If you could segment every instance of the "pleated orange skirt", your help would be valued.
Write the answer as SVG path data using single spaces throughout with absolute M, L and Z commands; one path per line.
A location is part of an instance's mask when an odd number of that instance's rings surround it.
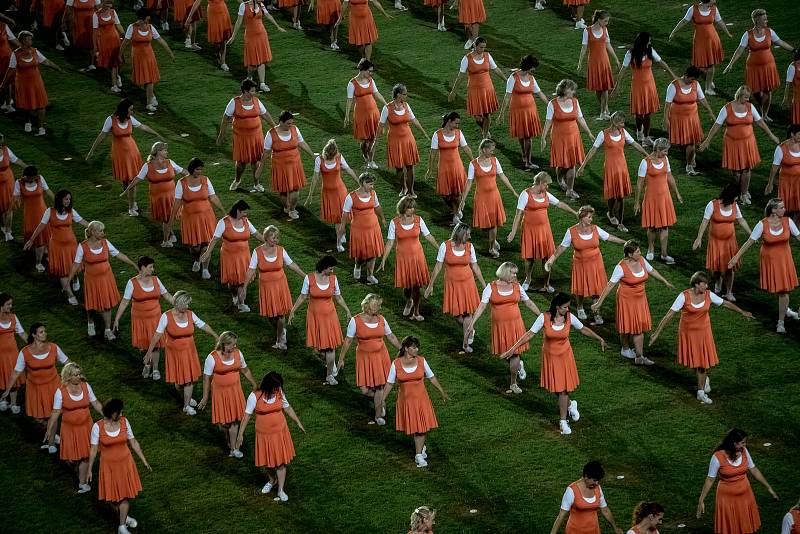
M 458 7 L 458 19 L 461 24 L 473 24 L 486 22 L 487 17 L 483 0 L 460 0 Z
M 557 356 L 547 353 L 543 351 L 541 356 L 540 379 L 540 386 L 548 391 L 553 393 L 570 392 L 574 391 L 578 386 L 580 382 L 574 357 L 571 348 L 568 354 Z
M 241 420 L 245 409 L 245 401 L 239 380 L 236 383 L 228 386 L 223 386 L 218 383 L 212 384 L 212 424 L 229 424 Z
M 356 385 L 359 387 L 368 387 L 372 388 L 385 385 L 389 372 L 391 364 L 388 352 L 384 344 L 382 350 L 372 351 L 362 350 L 360 344 L 356 351 Z
M 734 171 L 750 170 L 757 166 L 761 161 L 761 157 L 756 142 L 755 136 L 751 135 L 744 139 L 734 139 L 726 135 L 723 137 L 722 168 Z
M 595 257 L 579 259 L 573 257 L 573 262 L 571 280 L 571 290 L 573 294 L 577 296 L 590 297 L 600 295 L 607 284 L 607 278 L 602 256 L 598 251 Z
M 100 465 L 98 485 L 98 499 L 113 502 L 119 502 L 123 500 L 134 498 L 142 489 L 140 478 L 130 451 L 127 454 L 123 459 L 112 462 L 104 458 L 104 455 L 100 454 Z

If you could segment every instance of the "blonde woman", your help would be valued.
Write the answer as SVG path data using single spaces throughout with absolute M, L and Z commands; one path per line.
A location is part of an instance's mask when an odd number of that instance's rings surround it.
M 435 522 L 436 512 L 427 506 L 422 506 L 417 508 L 412 512 L 410 520 L 410 529 L 409 534 L 432 534 L 432 528 Z M 443 18 L 440 24 L 443 26 Z
M 304 206 L 308 206 L 310 202 L 316 185 L 321 178 L 321 192 L 320 218 L 327 223 L 334 225 L 338 233 L 342 218 L 342 207 L 348 192 L 347 187 L 342 179 L 342 171 L 346 172 L 357 184 L 358 177 L 348 164 L 344 157 L 340 152 L 335 139 L 329 139 L 323 149 L 321 154 L 316 156 L 314 163 L 314 173 Z M 343 253 L 345 238 L 343 232 L 341 241 L 337 242 L 337 250 Z

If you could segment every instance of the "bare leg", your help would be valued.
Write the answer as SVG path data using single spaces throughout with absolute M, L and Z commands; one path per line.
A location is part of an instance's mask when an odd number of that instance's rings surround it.
M 374 272 L 376 260 L 376 258 L 372 258 L 366 261 L 367 271 L 368 277 L 372 277 L 374 276 Z
M 655 231 L 656 230 L 652 228 L 648 228 L 647 231 L 648 253 L 653 253 L 654 251 Z
M 152 354 L 152 358 L 151 363 L 152 371 L 158 371 L 159 367 L 159 363 L 160 359 L 161 351 L 160 349 L 156 348 Z
M 182 386 L 183 392 L 184 408 L 190 405 L 192 399 L 193 389 L 193 383 L 189 383 Z
M 323 353 L 326 363 L 326 376 L 332 376 L 333 370 L 335 359 L 335 352 L 332 350 L 325 350 Z
M 414 435 L 415 454 L 421 454 L 423 449 L 425 445 L 426 437 L 426 433 L 418 433 Z
M 276 468 L 278 488 L 279 493 L 284 491 L 284 487 L 286 476 L 286 465 L 282 465 Z
M 749 188 L 751 173 L 750 169 L 741 171 L 740 175 L 740 186 L 742 194 L 749 194 Z
M 83 485 L 87 483 L 88 465 L 88 459 L 83 459 L 78 464 L 78 476 L 79 484 Z
M 573 167 L 566 170 L 565 180 L 568 188 L 568 190 L 574 190 L 574 186 L 576 171 L 574 167 Z
M 396 168 L 396 177 L 397 181 L 401 184 L 400 196 L 405 196 L 408 192 L 406 186 L 406 182 L 404 174 L 404 168 Z
M 154 98 L 154 84 L 150 83 L 145 85 L 146 97 L 146 105 L 150 105 Z
M 733 296 L 733 291 L 732 291 L 735 274 L 734 270 L 726 270 L 723 276 L 726 293 L 726 297 L 730 297 Z
M 421 292 L 419 287 L 413 287 L 410 291 L 411 300 L 412 304 L 412 315 L 416 316 L 420 316 L 419 310 L 421 302 L 420 295 L 421 297 Z
M 525 276 L 524 283 L 527 283 L 530 287 L 531 281 L 531 277 L 534 263 L 534 259 L 529 259 L 525 258 L 524 261 L 524 266 Z
M 600 94 L 600 102 L 601 112 L 609 116 L 608 100 L 609 102 L 609 91 L 602 91 Z
M 125 525 L 127 520 L 130 506 L 129 501 L 125 499 L 118 503 L 119 521 L 119 526 Z
M 785 318 L 786 312 L 789 306 L 789 293 L 778 293 L 778 321 L 783 322 Z
M 696 148 L 695 144 L 691 144 L 686 146 L 686 158 L 687 164 L 693 168 L 696 166 Z
M 703 368 L 696 368 L 697 384 L 697 391 L 703 391 L 705 386 L 705 382 L 707 377 L 707 369 Z
M 715 66 L 711 65 L 712 66 L 707 67 L 705 71 L 705 91 L 712 90 L 713 93 L 714 84 Z
M 497 227 L 493 227 L 488 230 L 488 241 L 490 254 L 493 251 L 497 251 L 499 245 L 497 242 Z
M 105 310 L 101 312 L 102 320 L 103 318 L 105 330 L 111 330 L 112 322 L 112 311 L 110 308 L 109 310 Z
M 227 428 L 228 440 L 228 444 L 231 451 L 236 450 L 236 442 L 239 429 L 239 422 L 231 423 Z
M 44 253 L 46 249 L 46 246 L 35 247 L 35 260 L 37 265 L 41 264 L 43 259 Z
M 414 169 L 413 165 L 405 166 L 405 180 L 404 185 L 407 190 L 409 195 L 413 198 L 416 198 L 414 191 L 415 178 L 414 173 Z
M 580 295 L 576 295 L 576 307 L 578 311 L 584 310 L 584 305 L 585 297 Z
M 510 379 L 510 383 L 513 387 L 513 385 L 517 384 L 518 373 L 520 369 L 520 359 L 518 355 L 516 355 L 509 358 L 509 367 L 511 376 Z
M 549 288 L 550 284 L 549 282 L 550 280 L 550 272 L 544 269 L 544 264 L 546 263 L 547 259 L 543 259 L 541 260 L 543 271 L 543 288 L 545 289 Z
M 266 82 L 266 72 L 265 74 L 266 64 L 262 64 L 257 67 L 257 73 L 259 80 L 260 83 L 265 84 Z
M 368 44 L 364 46 L 364 56 L 367 60 L 371 60 L 371 58 L 373 46 L 372 44 Z
M 659 237 L 661 253 L 661 256 L 664 257 L 668 256 L 667 250 L 668 244 L 668 238 L 669 232 L 668 228 L 664 228 L 659 230 Z
M 651 126 L 651 114 L 647 114 L 643 116 L 643 128 L 645 138 L 650 136 Z
M 643 357 L 644 334 L 636 334 L 630 335 L 633 343 L 633 348 L 636 354 L 636 357 L 639 358 Z
M 631 335 L 626 333 L 619 333 L 620 341 L 623 350 L 628 350 L 632 348 L 632 344 Z
M 559 410 L 560 420 L 565 421 L 567 418 L 568 409 L 570 401 L 569 396 L 567 392 L 562 392 L 557 394 L 558 396 L 558 404 Z

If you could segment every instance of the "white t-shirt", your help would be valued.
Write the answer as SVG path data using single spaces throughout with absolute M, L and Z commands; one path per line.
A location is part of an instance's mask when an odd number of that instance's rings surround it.
M 793 515 L 790 513 L 786 513 L 782 521 L 781 534 L 791 534 L 793 527 L 795 523 Z
M 604 130 L 600 130 L 594 141 L 593 146 L 597 148 L 601 147 L 605 141 L 605 135 Z M 622 130 L 625 140 L 625 144 L 630 144 L 634 143 L 634 140 L 627 131 L 628 130 Z M 614 139 L 614 136 L 610 134 L 611 139 L 616 141 L 620 138 Z
M 568 486 L 563 496 L 560 508 L 565 511 L 570 511 L 574 503 L 575 497 L 574 493 L 572 488 Z M 608 507 L 605 499 L 604 494 L 602 489 L 600 489 L 600 507 L 603 508 Z M 590 503 L 594 503 L 596 497 L 593 496 L 589 498 L 583 497 L 585 501 Z
M 346 336 L 353 339 L 356 335 L 356 321 L 355 317 L 352 317 L 349 322 L 347 327 Z M 391 329 L 388 322 L 384 319 L 384 336 L 388 336 L 392 334 L 392 330 Z M 370 328 L 377 328 L 379 323 L 368 323 L 364 321 L 365 325 Z
M 387 378 L 387 383 L 392 384 L 396 383 L 397 377 L 397 372 L 394 364 L 392 364 L 390 368 L 389 374 Z M 433 372 L 429 366 L 427 360 L 424 360 L 424 377 L 429 379 L 435 376 Z M 411 373 L 417 370 L 418 363 L 412 367 L 408 368 L 404 366 L 403 368 L 407 373 Z
M 618 283 L 624 276 L 624 272 L 621 265 L 617 264 L 614 269 L 610 278 L 610 282 L 614 283 Z M 654 269 L 650 263 L 645 259 L 644 262 L 644 266 L 647 273 L 652 273 Z M 640 278 L 644 276 L 644 271 L 637 273 L 633 273 L 633 276 Z
M 226 107 L 224 113 L 228 117 L 233 117 L 235 112 L 235 98 L 231 98 Z M 264 115 L 267 111 L 263 104 L 259 99 L 258 103 L 259 109 L 259 115 Z M 242 102 L 242 107 L 247 110 L 250 110 L 255 104 L 254 102 L 248 105 Z
M 622 63 L 623 67 L 627 67 L 631 65 L 632 61 L 632 57 L 631 50 L 628 50 L 625 55 Z M 652 49 L 652 62 L 660 62 L 662 57 L 657 53 L 655 49 Z M 647 56 L 643 56 L 643 61 Z
M 637 174 L 640 177 L 645 177 L 647 173 L 647 160 L 643 159 L 640 163 Z M 660 164 L 653 162 L 652 164 L 654 168 L 659 169 L 663 168 L 664 163 L 663 160 Z M 666 161 L 667 172 L 671 172 L 671 166 L 668 159 L 665 156 L 664 160 Z
M 727 110 L 727 105 L 722 107 L 717 117 L 715 122 L 720 125 L 724 125 L 728 115 Z M 751 111 L 754 123 L 760 121 L 762 118 L 760 114 L 753 104 L 750 104 Z M 747 112 L 743 113 L 734 112 L 738 118 L 744 118 Z
M 735 461 L 730 461 L 726 456 L 725 460 L 732 466 L 736 467 L 740 466 L 744 457 L 746 457 L 747 465 L 748 469 L 754 469 L 755 465 L 747 449 L 744 449 L 744 454 L 739 456 Z M 715 478 L 716 477 L 721 466 L 720 462 L 715 454 L 711 458 L 707 477 Z
M 601 30 L 601 35 L 598 36 L 593 30 L 592 26 L 590 26 L 583 30 L 581 44 L 584 46 L 588 46 L 589 42 L 589 31 L 592 31 L 593 36 L 598 39 L 602 38 L 603 34 L 607 35 L 606 36 L 607 42 L 611 43 L 610 42 L 610 36 L 606 27 Z
M 226 225 L 224 219 L 220 219 L 217 224 L 214 231 L 213 237 L 217 238 L 221 238 L 225 230 Z M 251 234 L 257 233 L 257 230 L 253 224 L 248 219 L 247 224 L 248 224 L 248 228 Z M 235 232 L 244 232 L 244 226 L 238 228 L 232 224 L 231 226 Z
M 523 190 L 519 195 L 516 209 L 520 210 L 524 210 L 528 204 L 529 198 L 529 194 L 527 190 Z M 558 205 L 560 201 L 554 196 L 548 192 L 546 193 L 549 204 L 554 205 Z M 541 202 L 538 200 L 534 197 L 534 202 Z M 540 200 L 543 204 L 544 199 Z
M 15 333 L 21 335 L 25 334 L 24 328 L 18 318 L 16 318 L 15 323 L 15 330 L 14 328 Z M 12 322 L 4 323 L 0 322 L 0 328 L 6 329 L 10 327 L 11 323 Z
M 709 220 L 712 218 L 714 207 L 713 201 L 709 201 L 704 209 L 704 213 L 703 218 Z M 720 210 L 722 214 L 726 216 L 730 215 L 732 209 L 731 207 L 725 208 L 720 204 Z M 736 208 L 736 218 L 741 220 L 742 214 L 737 203 Z
M 244 16 L 247 9 L 253 10 L 257 14 L 261 13 L 260 3 L 252 2 L 248 7 L 247 2 L 243 2 L 239 4 L 238 11 L 238 16 Z
M 396 237 L 396 230 L 395 221 L 393 218 L 388 225 L 387 240 L 394 240 Z M 424 220 L 420 216 L 420 232 L 422 236 L 427 236 L 431 234 Z M 410 230 L 413 226 L 413 222 L 411 225 L 403 225 L 401 222 L 401 226 L 406 230 Z
M 9 158 L 9 163 L 16 163 L 19 159 L 7 145 L 5 147 L 8 152 Z M 2 161 L 4 157 L 2 149 L 0 149 L 0 161 Z
M 53 408 L 55 410 L 61 410 L 63 405 L 63 398 L 61 388 L 55 390 Z M 97 401 L 96 397 L 91 386 L 88 383 L 86 383 L 89 400 L 92 403 Z M 73 396 L 70 392 L 69 397 L 74 401 L 79 401 L 83 399 L 83 392 L 81 391 L 78 396 Z
M 685 297 L 683 292 L 678 294 L 678 295 L 671 306 L 671 310 L 675 312 L 679 312 L 683 307 L 685 303 Z M 713 304 L 718 306 L 723 304 L 724 300 L 713 292 L 708 291 L 709 298 Z M 705 299 L 698 305 L 691 303 L 692 307 L 698 309 L 704 307 Z
M 533 83 L 533 93 L 537 94 L 542 92 L 536 80 L 533 76 L 529 76 L 527 83 L 524 80 L 520 79 L 520 83 L 525 87 L 529 87 L 531 80 Z M 513 93 L 513 89 L 515 85 L 516 79 L 513 73 L 507 78 L 506 87 L 506 93 L 509 94 Z
M 13 196 L 21 196 L 20 183 L 17 179 L 14 182 Z M 39 175 L 39 180 L 41 187 L 43 191 L 49 190 L 47 183 L 43 176 Z M 36 190 L 36 182 L 31 183 L 24 183 L 25 188 L 30 192 Z
M 216 364 L 216 360 L 212 354 L 208 354 L 205 360 L 204 365 L 204 369 L 203 374 L 207 376 L 213 375 Z M 248 368 L 243 354 L 239 350 L 241 365 L 241 369 Z M 226 360 L 223 356 L 222 360 L 223 364 L 228 365 L 232 365 L 235 359 Z
M 100 438 L 99 421 L 92 426 L 90 441 L 90 445 L 98 445 Z M 126 418 L 126 424 L 127 430 L 126 432 L 128 441 L 134 439 L 134 436 L 130 422 Z M 118 436 L 121 429 L 113 432 L 106 430 L 106 434 L 112 437 Z
M 49 220 L 51 213 L 54 208 L 46 208 L 44 213 L 40 222 L 42 224 L 47 224 Z M 74 222 L 78 223 L 83 220 L 76 210 L 72 209 L 71 211 Z M 65 213 L 63 216 L 56 212 L 56 217 L 60 220 L 64 221 L 68 217 L 69 213 Z
M 328 162 L 326 161 L 323 163 L 321 156 L 316 156 L 314 163 L 314 173 L 320 173 L 323 167 L 327 170 L 332 170 L 335 166 L 335 161 Z M 340 168 L 343 170 L 347 170 L 351 168 L 346 161 L 343 155 L 339 154 L 340 164 Z
M 122 122 L 119 123 L 122 128 L 127 127 L 127 123 L 129 120 L 132 124 L 133 128 L 140 128 L 142 125 L 142 123 L 132 116 L 129 116 L 128 120 L 124 121 L 124 127 Z M 102 132 L 109 133 L 112 129 L 112 117 L 110 116 L 105 119 L 102 129 Z
M 784 155 L 782 147 L 778 145 L 775 150 L 773 160 L 773 165 L 780 166 Z M 800 152 L 795 152 L 789 151 L 793 157 L 800 157 Z
M 446 253 L 447 246 L 447 242 L 442 242 L 439 247 L 437 254 L 437 259 L 436 261 L 440 263 L 444 262 Z M 473 264 L 477 263 L 477 260 L 474 246 L 470 246 L 470 263 Z M 465 250 L 457 251 L 451 247 L 452 253 L 457 256 L 462 256 L 466 252 Z
M 665 102 L 672 103 L 677 92 L 676 86 L 674 83 L 670 83 L 667 87 Z M 697 90 L 696 95 L 696 100 L 701 100 L 705 99 L 705 95 L 699 82 L 696 87 Z M 691 90 L 691 86 L 686 88 L 681 87 L 681 92 L 684 94 L 688 94 Z
M 9 68 L 14 69 L 17 67 L 17 54 L 12 54 L 10 58 Z M 47 60 L 46 58 L 37 48 L 36 53 L 37 60 L 40 64 Z
M 258 264 L 258 260 L 259 248 L 257 248 L 252 251 L 249 264 L 249 269 L 257 269 Z M 284 248 L 282 252 L 283 262 L 284 266 L 288 266 L 294 263 L 290 256 L 288 254 Z M 267 258 L 266 253 L 263 251 L 266 249 L 261 249 L 261 253 L 265 259 Z M 275 257 L 271 260 L 266 260 L 272 262 L 278 259 Z
M 479 60 L 473 56 L 473 62 L 480 65 L 484 63 L 488 57 L 489 68 L 493 70 L 497 68 L 497 65 L 493 59 L 493 57 L 488 52 L 484 52 L 483 57 Z M 460 73 L 467 73 L 469 63 L 468 58 L 468 54 L 462 57 L 460 64 Z
M 547 106 L 546 113 L 546 120 L 552 120 L 554 115 L 554 111 L 553 102 L 559 102 L 555 99 L 549 102 Z M 569 113 L 573 111 L 572 101 L 568 101 L 565 103 L 557 103 L 563 112 Z M 575 99 L 575 103 L 577 106 L 577 117 L 582 119 L 583 115 L 579 102 Z M 567 108 L 564 104 L 568 104 Z
M 245 410 L 245 414 L 251 415 L 254 413 L 258 400 L 259 400 L 255 393 L 256 392 L 251 392 L 247 399 Z M 286 409 L 290 407 L 290 405 L 284 393 L 281 388 L 280 392 L 281 394 L 281 403 L 282 409 Z M 274 404 L 277 399 L 276 395 L 273 395 L 265 401 L 269 404 Z
M 380 124 L 384 124 L 388 121 L 389 105 L 394 105 L 390 102 L 389 104 L 383 107 L 380 115 L 379 122 Z M 413 111 L 407 103 L 404 105 L 408 106 L 409 116 L 409 120 L 412 121 L 416 119 L 415 115 Z M 405 108 L 398 111 L 395 107 L 393 110 L 393 112 L 398 115 L 403 115 L 406 113 Z
M 90 2 L 92 1 L 90 0 L 87 2 L 83 2 L 79 1 L 78 3 L 83 4 L 87 4 L 91 3 L 94 6 L 98 6 L 101 4 L 101 0 L 94 0 L 94 2 Z M 69 7 L 73 7 L 74 5 L 75 0 L 66 0 L 65 5 Z
M 263 149 L 265 150 L 271 150 L 273 142 L 271 130 L 265 135 Z M 281 134 L 276 128 L 275 130 L 277 136 L 283 141 L 289 141 L 292 136 L 291 132 L 286 132 L 285 134 Z M 295 125 L 295 129 L 298 143 L 303 143 L 304 139 L 299 129 Z
M 370 86 L 368 85 L 366 86 L 362 85 L 358 82 L 351 79 L 347 85 L 347 98 L 352 100 L 355 96 L 355 83 L 358 83 L 364 90 Z M 374 82 L 374 78 L 370 82 L 372 86 L 372 94 L 378 93 L 377 84 Z
M 24 354 L 21 350 L 18 355 L 14 370 L 15 371 L 20 373 L 26 369 Z M 69 361 L 67 357 L 60 347 L 56 345 L 56 359 L 58 363 L 64 364 Z M 32 354 L 33 357 L 38 360 L 43 360 L 49 355 L 49 351 L 43 354 Z
M 183 186 L 183 181 L 179 180 L 176 184 L 175 195 L 175 199 L 182 199 L 184 193 Z M 206 180 L 208 191 L 208 195 L 211 196 L 216 194 L 213 185 L 210 180 Z M 194 192 L 199 191 L 202 186 L 202 184 L 195 188 L 191 186 L 187 186 L 188 189 Z
M 755 241 L 761 238 L 763 234 L 764 228 L 763 221 L 759 221 L 754 227 L 750 236 L 750 239 Z M 793 220 L 790 217 L 788 220 L 790 232 L 793 236 L 797 237 L 800 233 L 800 229 L 796 226 Z M 770 233 L 775 236 L 781 235 L 783 231 L 782 226 L 779 231 L 775 232 L 770 228 Z
M 78 264 L 82 263 L 84 256 L 84 252 L 83 248 L 80 244 L 77 248 L 75 257 L 73 262 Z M 116 247 L 110 242 L 106 240 L 105 242 L 108 248 L 109 253 L 111 257 L 117 257 L 120 253 Z M 102 252 L 102 248 L 94 249 L 90 247 L 90 251 L 95 254 L 98 254 Z
M 537 318 L 529 330 L 534 334 L 540 331 L 544 326 L 545 317 L 545 313 L 541 313 Z M 584 327 L 583 323 L 574 315 L 570 311 L 570 318 L 571 326 L 579 330 Z M 553 325 L 553 330 L 560 330 L 564 328 L 565 324 L 559 325 Z
M 469 162 L 468 168 L 467 179 L 470 180 L 474 180 L 475 176 L 475 165 L 474 167 L 475 160 Z M 503 174 L 503 170 L 501 165 L 499 161 L 495 157 L 496 174 L 498 175 Z M 488 172 L 491 168 L 491 164 L 489 167 L 484 167 L 479 164 L 484 172 Z
M 348 194 L 345 198 L 343 206 L 343 213 L 350 213 L 353 205 L 353 201 L 352 196 Z M 377 193 L 375 193 L 373 207 L 377 209 L 380 205 L 378 198 Z M 360 200 L 365 201 L 369 199 L 365 199 L 356 193 Z
M 160 318 L 156 329 L 156 333 L 163 334 L 166 329 L 168 321 L 167 313 L 172 313 L 168 311 L 163 313 Z M 196 314 L 192 312 L 191 315 L 193 324 L 196 328 L 201 329 L 207 324 L 199 318 Z M 173 317 L 176 324 L 180 327 L 184 327 L 188 326 L 188 322 L 184 323 L 179 322 Z
M 144 163 L 137 176 L 140 180 L 146 180 L 149 166 L 148 163 Z M 185 170 L 172 160 L 170 158 L 169 162 L 176 175 L 181 173 Z M 163 169 L 155 169 L 156 173 L 163 174 L 167 172 L 168 166 Z
M 126 30 L 125 35 L 125 39 L 130 40 L 133 38 L 134 24 L 130 24 Z M 148 31 L 152 33 L 152 39 L 157 40 L 155 39 L 160 39 L 160 35 L 158 31 L 154 25 L 150 24 L 149 26 L 150 30 Z M 141 30 L 137 30 L 141 36 L 146 36 L 149 32 L 143 32 Z
M 92 29 L 99 29 L 100 25 L 100 20 L 99 16 L 96 11 L 92 16 Z M 113 19 L 115 25 L 122 25 L 116 11 L 113 11 Z M 110 20 L 108 18 L 104 18 L 104 21 Z
M 568 248 L 572 245 L 572 238 L 571 234 L 570 229 L 567 229 L 560 245 L 561 247 Z M 596 226 L 597 231 L 599 238 L 603 241 L 607 241 L 610 236 L 607 232 L 598 226 Z M 587 240 L 591 239 L 593 236 L 593 231 L 589 237 Z M 584 239 L 582 235 L 580 234 L 581 239 Z
M 692 4 L 688 9 L 683 19 L 691 23 L 693 17 L 694 11 L 694 7 Z M 703 16 L 707 16 L 710 12 L 710 9 L 704 11 L 701 6 L 698 10 L 699 14 Z M 722 19 L 718 8 L 714 18 L 714 22 L 720 22 Z
M 17 38 L 16 37 L 8 25 L 6 25 L 5 30 L 6 36 L 8 40 L 14 40 Z
M 749 43 L 749 31 L 745 31 L 742 35 L 738 46 L 742 47 L 747 48 Z M 780 39 L 774 30 L 770 29 L 771 40 L 773 44 Z M 754 36 L 754 38 L 757 42 L 761 42 L 766 38 L 766 34 L 759 39 L 758 37 Z
M 485 303 L 489 303 L 493 292 L 493 285 L 490 283 L 483 289 L 481 298 L 481 302 Z M 530 299 L 524 289 L 520 285 L 520 301 L 526 301 Z M 512 290 L 508 292 L 497 291 L 502 296 L 506 296 L 510 295 L 514 291 Z
M 793 83 L 796 72 L 796 68 L 794 63 L 791 63 L 787 69 L 786 79 L 786 83 Z
M 308 275 L 304 279 L 303 284 L 301 290 L 301 294 L 308 295 L 310 290 L 310 286 L 309 277 L 314 275 L 313 273 Z M 334 282 L 334 288 L 333 295 L 341 295 L 340 288 L 338 282 L 338 276 Z M 317 284 L 319 288 L 325 290 L 329 287 L 329 283 L 324 285 L 322 284 Z
M 439 148 L 439 138 L 438 134 L 439 132 L 438 130 L 432 135 L 431 145 L 431 149 L 438 150 Z M 463 132 L 459 129 L 459 147 L 467 146 L 467 142 Z M 442 129 L 442 134 L 445 140 L 449 142 L 454 140 L 455 136 L 450 136 L 449 139 L 447 135 Z
M 134 288 L 133 281 L 128 279 L 124 292 L 123 299 L 127 300 L 131 300 Z M 158 287 L 159 295 L 169 293 L 163 284 L 160 279 L 157 279 L 158 283 Z M 145 289 L 139 281 L 139 285 L 144 291 L 149 292 L 156 288 L 153 284 L 150 289 Z

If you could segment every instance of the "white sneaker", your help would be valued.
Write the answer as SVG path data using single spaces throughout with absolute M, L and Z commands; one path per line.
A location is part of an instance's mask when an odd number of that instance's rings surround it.
M 131 516 L 127 516 L 126 520 L 125 521 L 126 526 L 132 528 L 136 528 L 138 525 L 138 521 Z
M 78 301 L 76 297 L 74 296 L 70 296 L 72 297 L 68 297 L 68 303 L 73 306 L 77 306 L 78 305 Z
M 198 261 L 194 261 L 192 265 L 192 272 L 199 272 L 201 268 L 201 263 Z
M 251 311 L 250 307 L 247 305 L 243 303 L 240 303 L 238 306 L 238 310 L 242 313 L 247 313 Z
M 353 272 L 353 276 L 355 280 L 360 280 L 361 276 L 361 268 L 357 267 L 354 267 Z
M 87 326 L 87 335 L 91 337 L 97 336 L 96 335 L 96 331 L 94 323 L 88 323 Z
M 628 359 L 634 359 L 636 358 L 636 354 L 634 350 L 630 348 L 625 349 L 624 347 L 620 352 L 621 356 Z
M 261 83 L 259 86 L 259 91 L 262 92 L 270 92 L 271 89 L 269 87 L 266 83 Z
M 509 388 L 509 391 L 515 394 L 520 394 L 522 393 L 522 389 L 516 384 L 511 384 Z
M 577 311 L 577 317 L 582 321 L 587 319 L 587 316 L 585 311 L 583 308 L 579 308 Z
M 170 29 L 169 23 L 167 21 L 163 21 L 161 25 L 162 31 L 169 31 Z
M 654 252 L 652 251 L 648 251 L 646 254 L 645 258 L 649 261 L 652 261 L 654 258 Z
M 332 375 L 328 375 L 326 378 L 326 383 L 329 385 L 334 386 L 338 384 L 338 382 Z
M 220 70 L 224 71 L 225 72 L 229 72 L 230 70 L 228 65 L 224 63 L 220 65 Z
M 183 412 L 190 416 L 192 416 L 196 415 L 197 412 L 196 411 L 193 407 L 187 405 L 183 408 Z
M 192 45 L 190 37 L 185 39 L 184 47 L 191 50 L 192 49 Z
M 192 43 L 191 48 L 195 51 L 199 51 L 203 49 L 196 43 Z
M 112 330 L 108 329 L 104 329 L 104 336 L 106 340 L 111 341 L 115 340 L 116 338 Z
M 210 271 L 209 273 L 208 269 L 202 269 L 201 278 L 205 280 L 209 280 L 211 278 Z
M 786 312 L 786 316 L 792 319 L 796 320 L 800 319 L 800 314 L 797 314 L 799 313 L 790 309 L 792 308 L 787 308 Z
M 21 413 L 21 408 L 17 405 L 12 405 L 10 408 L 12 414 L 17 415 Z
M 197 406 L 197 402 L 194 398 L 190 399 L 189 406 L 193 408 L 194 408 Z
M 56 445 L 60 445 L 61 441 L 60 436 L 61 435 L 57 434 L 55 436 L 54 442 Z
M 336 364 L 334 363 L 332 367 L 332 369 L 331 376 L 335 377 L 338 376 L 339 369 L 338 368 Z
M 422 454 L 417 454 L 416 453 L 415 458 L 416 467 L 421 468 L 429 466 L 426 460 L 423 456 Z
M 573 432 L 572 431 L 567 421 L 565 420 L 560 420 L 559 424 L 560 428 L 560 431 L 561 435 L 569 435 Z
M 568 412 L 572 420 L 576 422 L 580 419 L 580 414 L 578 408 L 577 401 L 571 400 L 568 408 Z
M 243 458 L 244 455 L 242 454 L 240 450 L 236 449 L 235 449 L 231 451 L 229 455 L 231 457 L 237 458 L 238 459 Z
M 32 131 L 32 123 L 30 122 L 26 122 L 24 126 L 24 131 L 27 133 L 31 133 Z
M 38 262 L 35 266 L 35 270 L 40 273 L 45 272 L 46 269 L 45 268 L 43 264 L 39 263 Z
M 157 110 L 157 108 L 151 104 L 149 104 L 146 106 L 146 110 L 152 112 L 156 112 Z
M 59 51 L 63 51 L 64 49 L 64 48 L 60 43 L 55 46 L 55 49 Z
M 133 209 L 129 209 L 128 211 L 128 215 L 131 217 L 138 217 L 139 215 L 138 211 L 137 211 Z
M 579 29 L 582 30 L 587 28 L 584 19 L 581 19 L 577 21 L 575 25 L 575 29 Z
M 375 419 L 375 423 L 379 426 L 385 426 L 386 422 L 384 418 L 382 417 L 378 417 Z
M 367 168 L 370 169 L 378 169 L 379 167 L 379 166 L 375 161 L 371 161 L 367 163 Z
M 704 391 L 700 390 L 698 390 L 697 395 L 697 400 L 704 404 L 711 404 L 713 403 L 712 399 L 710 399 Z
M 158 381 L 161 379 L 161 375 L 159 371 L 157 370 L 153 370 L 152 373 L 152 380 L 154 381 Z
M 125 525 L 122 525 L 118 526 L 118 534 L 131 534 L 127 527 Z
M 602 316 L 598 313 L 593 316 L 593 320 L 591 324 L 594 325 L 600 325 L 604 324 L 604 320 Z
M 468 39 L 465 43 L 463 48 L 465 49 L 463 50 L 468 50 L 472 49 L 474 42 L 474 40 L 472 39 Z
M 379 283 L 379 280 L 373 275 L 367 277 L 367 283 L 371 285 L 374 285 Z
M 49 446 L 47 447 L 49 455 L 50 454 L 55 454 L 58 452 L 58 448 L 55 446 Z
M 81 287 L 80 279 L 76 277 L 75 277 L 72 282 L 71 286 L 73 291 L 79 291 Z
M 661 256 L 661 260 L 667 265 L 673 265 L 676 263 L 675 262 L 674 258 L 668 255 L 666 256 Z
M 778 321 L 777 323 L 776 332 L 780 334 L 785 334 L 786 330 L 784 325 L 784 321 Z
M 266 494 L 270 493 L 272 488 L 273 488 L 273 484 L 270 482 L 268 482 L 262 487 L 261 492 L 262 494 Z
M 520 367 L 517 374 L 519 379 L 521 380 L 525 380 L 527 376 L 526 370 L 525 369 L 523 360 L 520 359 Z
M 288 495 L 283 491 L 278 491 L 277 496 L 273 499 L 274 501 L 287 502 L 289 499 Z
M 143 366 L 142 373 L 142 377 L 145 378 L 150 378 L 152 374 L 152 368 L 150 364 L 146 364 Z
M 706 377 L 704 385 L 703 391 L 707 394 L 711 392 L 711 388 L 710 381 L 709 377 Z
M 0 412 L 3 412 L 9 409 L 9 405 L 8 401 L 4 400 L 0 401 Z
M 80 494 L 86 493 L 90 491 L 92 487 L 88 484 L 79 484 L 77 493 Z
M 336 246 L 337 252 L 341 252 L 339 253 L 345 252 L 345 248 L 341 244 L 337 244 Z
M 44 127 L 40 127 L 35 135 L 36 136 L 42 136 L 46 135 L 46 130 Z
M 175 234 L 171 234 L 168 240 L 169 242 L 174 244 L 175 243 L 177 242 L 177 238 L 176 238 Z

